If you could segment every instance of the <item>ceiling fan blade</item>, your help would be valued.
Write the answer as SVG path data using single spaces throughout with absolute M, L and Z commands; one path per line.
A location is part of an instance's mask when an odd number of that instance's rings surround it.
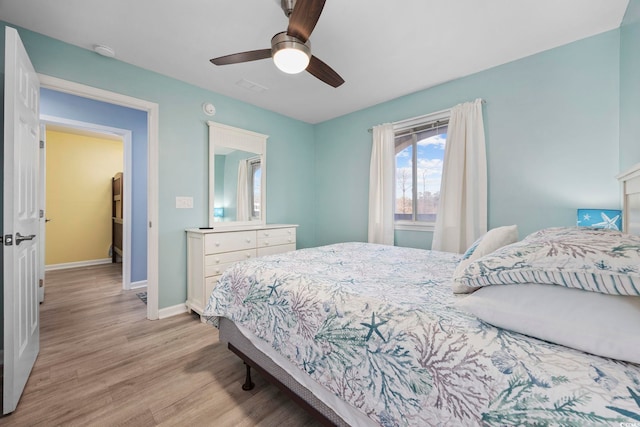
M 290 36 L 296 37 L 304 43 L 306 42 L 315 27 L 323 9 L 326 0 L 297 0 L 295 4 L 294 9 L 289 18 L 289 23 L 287 33 Z
M 247 62 L 269 58 L 271 57 L 271 49 L 263 49 L 259 50 L 255 50 L 232 54 L 212 59 L 209 61 L 218 66 L 222 65 L 226 65 Z
M 308 72 L 332 87 L 336 88 L 343 84 L 344 80 L 332 68 L 322 61 L 313 55 L 310 60 L 309 64 L 306 69 Z

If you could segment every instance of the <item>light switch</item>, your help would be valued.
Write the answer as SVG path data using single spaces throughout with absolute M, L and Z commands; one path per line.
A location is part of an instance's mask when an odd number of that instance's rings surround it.
M 176 199 L 176 208 L 181 209 L 189 209 L 193 208 L 193 197 L 177 196 Z

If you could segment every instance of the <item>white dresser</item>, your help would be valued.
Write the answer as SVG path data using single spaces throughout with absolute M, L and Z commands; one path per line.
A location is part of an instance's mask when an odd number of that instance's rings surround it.
M 187 298 L 186 305 L 188 309 L 202 315 L 212 290 L 226 268 L 236 262 L 251 258 L 296 250 L 296 225 L 288 224 L 269 224 L 256 226 L 221 227 L 207 230 L 197 229 L 187 229 Z

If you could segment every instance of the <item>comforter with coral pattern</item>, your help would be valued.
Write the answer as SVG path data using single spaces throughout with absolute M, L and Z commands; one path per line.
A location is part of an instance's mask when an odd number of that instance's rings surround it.
M 464 425 L 617 425 L 624 422 L 640 424 L 640 366 L 598 357 L 490 326 L 457 309 L 451 289 L 451 277 L 460 257 L 447 253 L 360 243 L 344 243 L 249 260 L 235 265 L 226 271 L 211 296 L 204 316 L 225 317 L 250 330 L 310 377 L 381 425 L 387 426 Z

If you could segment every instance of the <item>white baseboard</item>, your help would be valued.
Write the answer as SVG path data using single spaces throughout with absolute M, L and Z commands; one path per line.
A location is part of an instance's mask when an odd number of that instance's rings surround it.
M 112 263 L 112 258 L 105 258 L 101 259 L 82 261 L 75 262 L 56 264 L 45 265 L 45 271 L 49 271 L 67 269 L 83 267 L 99 265 L 108 264 Z
M 147 280 L 145 280 L 141 281 L 131 282 L 130 287 L 129 289 L 132 290 L 146 287 L 147 285 Z
M 183 303 L 177 305 L 160 309 L 159 308 L 158 318 L 161 319 L 167 318 L 173 316 L 180 314 L 185 313 L 188 311 L 186 305 Z

